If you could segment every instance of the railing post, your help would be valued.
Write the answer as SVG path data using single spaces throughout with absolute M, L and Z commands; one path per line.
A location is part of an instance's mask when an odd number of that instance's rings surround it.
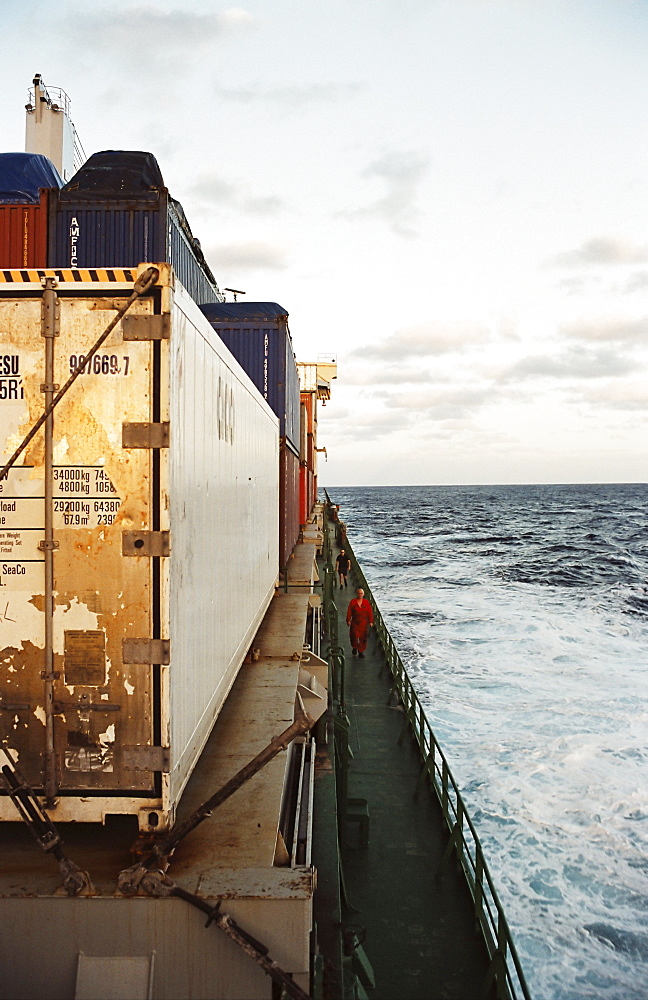
M 476 846 L 475 869 L 474 904 L 475 916 L 475 930 L 480 931 L 482 927 L 483 913 L 483 904 L 484 892 L 483 888 L 484 866 L 483 855 L 480 844 Z

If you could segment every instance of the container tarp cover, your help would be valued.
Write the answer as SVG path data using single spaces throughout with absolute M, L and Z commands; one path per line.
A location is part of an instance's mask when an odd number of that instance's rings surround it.
M 201 310 L 211 323 L 230 322 L 244 323 L 249 322 L 261 322 L 269 320 L 287 320 L 288 314 L 286 309 L 276 303 L 270 302 L 237 302 L 235 303 L 210 303 L 201 306 Z
M 129 197 L 140 196 L 148 192 L 157 192 L 165 187 L 160 169 L 156 159 L 150 152 L 136 151 L 120 151 L 108 150 L 93 154 L 64 187 L 62 193 L 63 197 L 68 193 L 78 195 L 86 194 L 90 195 L 99 194 L 115 197 L 125 196 Z
M 18 153 L 0 153 L 0 204 L 39 204 L 41 188 L 60 188 L 63 183 L 54 164 L 45 156 L 41 154 L 16 152 Z

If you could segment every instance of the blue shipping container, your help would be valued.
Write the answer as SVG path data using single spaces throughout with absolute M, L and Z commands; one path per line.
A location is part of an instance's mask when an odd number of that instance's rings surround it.
M 280 421 L 280 434 L 297 455 L 299 454 L 300 434 L 300 386 L 288 324 L 288 312 L 276 303 L 238 303 L 212 303 L 201 306 L 202 311 L 228 348 L 253 381 Z
M 146 262 L 166 262 L 172 265 L 178 279 L 198 304 L 222 301 L 223 297 L 190 228 L 180 204 L 169 196 L 156 160 L 150 153 L 131 151 L 105 151 L 93 155 L 66 185 L 50 198 L 48 266 L 61 268 L 130 267 Z

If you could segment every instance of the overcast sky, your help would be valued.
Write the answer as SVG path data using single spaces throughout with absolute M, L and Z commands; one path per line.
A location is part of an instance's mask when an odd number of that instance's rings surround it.
M 2 149 L 24 149 L 24 106 L 33 73 L 69 92 L 76 127 L 87 153 L 109 148 L 148 149 L 156 155 L 171 193 L 180 200 L 221 285 L 246 290 L 248 300 L 275 300 L 287 308 L 296 352 L 303 361 L 336 354 L 340 370 L 331 401 L 320 414 L 320 443 L 329 453 L 319 472 L 323 484 L 394 484 L 647 481 L 648 331 L 648 0 L 256 0 L 234 8 L 211 0 L 60 2 L 52 9 L 1 1 Z

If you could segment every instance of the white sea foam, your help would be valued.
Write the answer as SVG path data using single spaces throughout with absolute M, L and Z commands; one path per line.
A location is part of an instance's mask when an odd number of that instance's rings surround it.
M 638 487 L 549 488 L 449 490 L 335 490 L 357 552 L 478 828 L 535 1000 L 646 1000 L 648 996 L 648 612 L 646 597 L 648 510 Z M 390 510 L 389 529 L 376 537 L 371 511 L 372 492 L 383 510 Z

